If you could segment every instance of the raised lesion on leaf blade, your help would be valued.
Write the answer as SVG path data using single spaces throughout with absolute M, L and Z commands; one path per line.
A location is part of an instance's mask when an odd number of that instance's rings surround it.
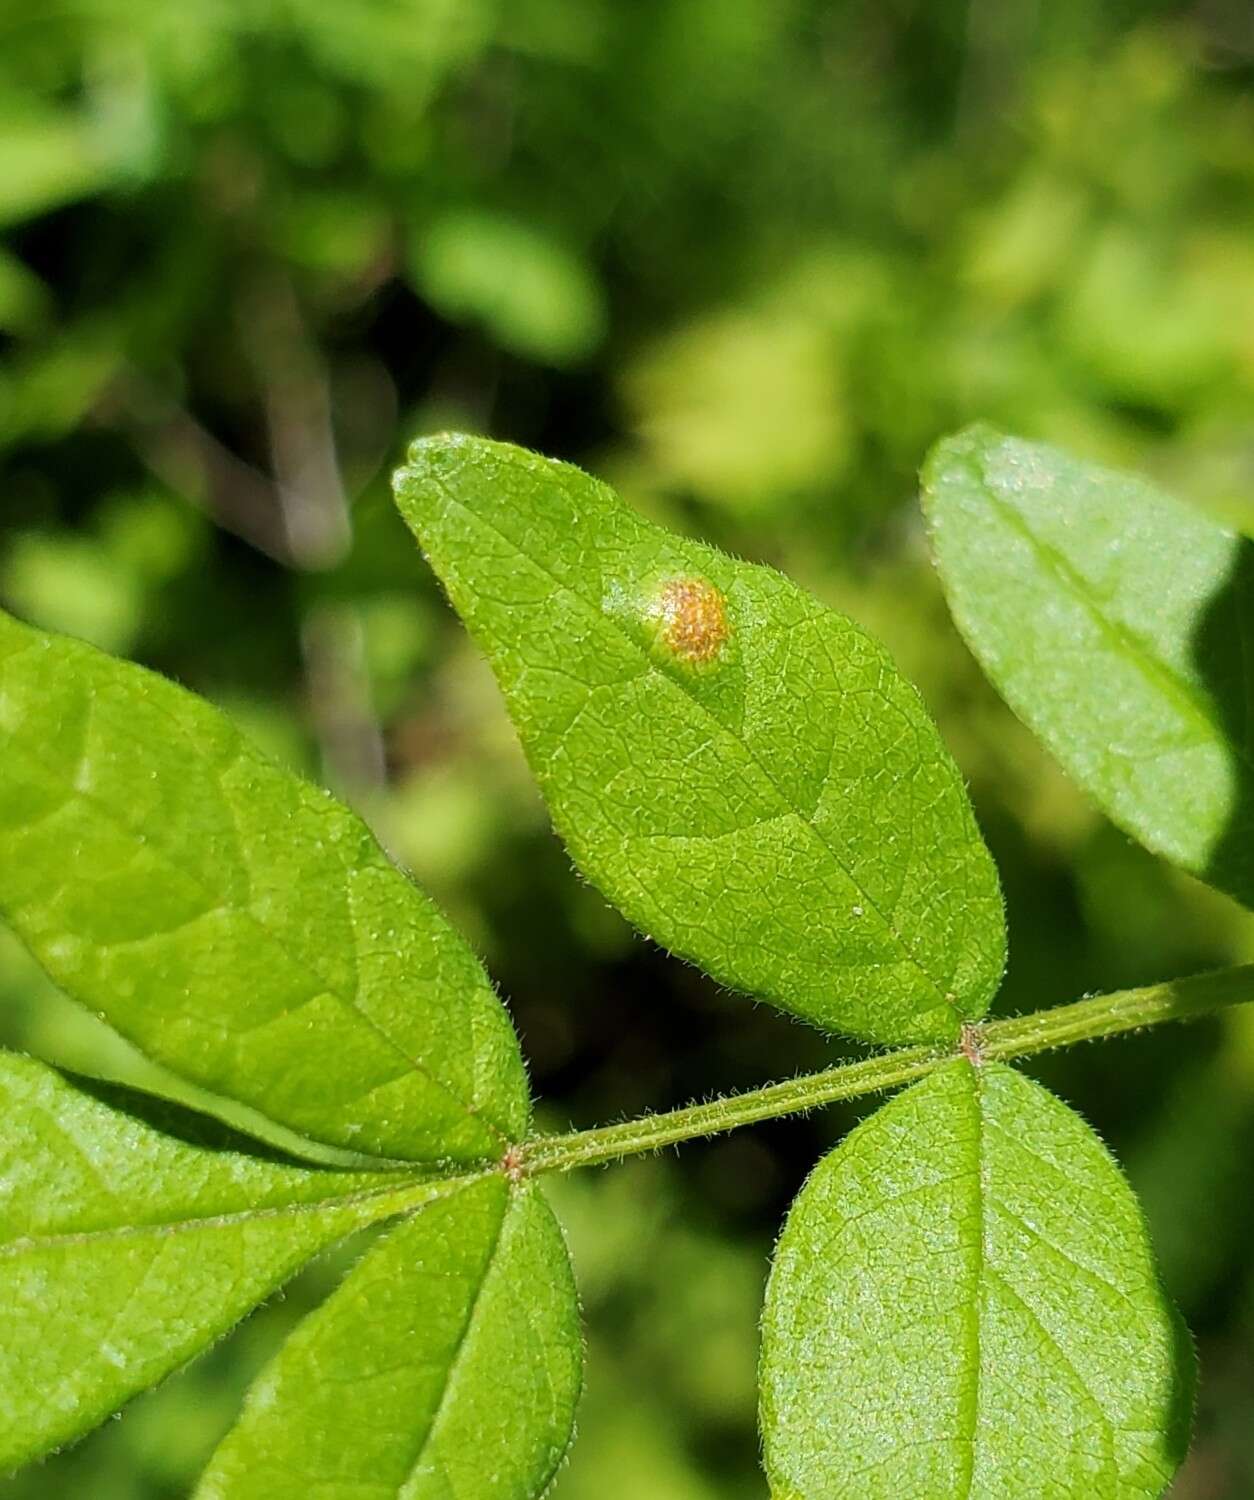
M 671 577 L 661 582 L 648 597 L 643 613 L 657 643 L 672 657 L 688 667 L 701 668 L 715 664 L 721 657 L 731 637 L 725 599 L 720 590 L 704 578 L 691 575 Z

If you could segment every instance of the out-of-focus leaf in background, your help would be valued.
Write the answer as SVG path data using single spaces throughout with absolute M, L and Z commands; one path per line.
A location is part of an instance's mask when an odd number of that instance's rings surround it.
M 485 327 L 502 349 L 547 364 L 563 364 L 586 354 L 600 342 L 604 332 L 604 313 L 600 289 L 586 265 L 570 249 L 520 220 L 452 210 L 419 230 L 411 253 L 415 283 L 434 309 L 456 322 L 468 321 Z
M 0 205 L 0 601 L 28 619 L 136 657 L 217 700 L 269 751 L 347 796 L 485 954 L 509 1001 L 550 1123 L 591 1123 L 830 1061 L 827 1043 L 653 953 L 572 874 L 531 785 L 490 675 L 444 606 L 385 493 L 402 434 L 457 426 L 580 462 L 652 518 L 783 570 L 879 636 L 924 695 L 966 778 L 1004 883 L 1012 945 L 1003 1004 L 1011 1011 L 1254 956 L 1249 916 L 1130 844 L 1083 799 L 984 682 L 948 620 L 925 551 L 914 475 L 936 437 L 978 419 L 1148 477 L 1238 532 L 1254 527 L 1254 41 L 1245 0 L 907 4 L 808 0 L 351 0 L 260 8 L 240 0 L 108 0 L 52 6 L 0 0 Z M 760 1498 L 752 1384 L 757 1312 L 770 1248 L 788 1201 L 854 1112 L 835 1109 L 561 1187 L 575 1251 L 591 1321 L 587 1401 L 558 1500 Z M 1110 1141 L 1145 1200 L 1167 1283 L 1197 1334 L 1204 1370 L 1196 1448 L 1172 1500 L 1216 1500 L 1253 1489 L 1254 1224 L 1241 1176 L 1254 1130 L 1254 1042 L 1239 1016 L 1169 1036 L 1132 1038 L 1035 1065 Z M 279 1334 L 334 1278 L 320 1265 L 207 1358 L 46 1468 L 0 1484 L 3 1500 L 153 1500 L 185 1496 Z M 0 938 L 0 1032 L 54 1060 L 155 1085 L 144 1063 L 40 980 L 17 946 Z

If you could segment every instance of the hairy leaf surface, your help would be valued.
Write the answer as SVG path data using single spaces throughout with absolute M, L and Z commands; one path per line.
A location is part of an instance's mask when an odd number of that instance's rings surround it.
M 1029 1495 L 1041 1500 L 1151 1500 L 1164 1492 L 1186 1447 L 1193 1374 L 1191 1348 L 1158 1283 L 1138 1206 L 1117 1166 L 1085 1122 L 1047 1091 L 1002 1064 L 975 1068 L 964 1059 L 932 1074 L 870 1117 L 817 1167 L 794 1204 L 777 1248 L 764 1314 L 761 1414 L 768 1474 L 777 1500 L 996 1500 Z
M 416 442 L 396 480 L 398 503 L 469 628 L 491 661 L 557 826 L 580 868 L 642 931 L 726 981 L 823 1026 L 883 1042 L 953 1039 L 962 1020 L 985 1012 L 1004 963 L 1004 925 L 997 879 L 957 773 L 917 695 L 865 633 L 769 569 L 743 564 L 642 521 L 606 487 L 573 468 L 503 445 L 459 436 Z
M 71 640 L 35 631 L 0 613 L 0 908 L 56 982 L 160 1062 L 207 1089 L 250 1105 L 283 1125 L 334 1145 L 420 1161 L 470 1161 L 498 1155 L 524 1131 L 529 1114 L 526 1080 L 513 1030 L 478 961 L 420 891 L 388 861 L 362 822 L 329 795 L 272 765 L 215 708 L 160 677 Z
M 569 1443 L 580 1382 L 581 1344 L 574 1284 L 560 1230 L 535 1184 L 514 1188 L 499 1174 L 465 1186 L 391 1231 L 360 1263 L 323 1307 L 300 1326 L 248 1396 L 242 1419 L 218 1450 L 197 1492 L 197 1500 L 307 1500 L 390 1500 L 532 1500 L 546 1489 Z
M 938 445 L 925 468 L 925 497 L 937 559 L 955 620 L 987 673 L 1012 707 L 1117 824 L 1149 848 L 1254 906 L 1254 544 L 1180 505 L 1143 481 L 1069 458 L 1057 450 L 976 427 Z
M 178 1134 L 101 1101 L 125 1101 L 125 1092 L 72 1081 L 27 1057 L 0 1053 L 0 1306 L 4 1307 L 0 1352 L 0 1473 L 80 1435 L 216 1339 L 316 1253 L 352 1231 L 452 1188 L 448 1181 L 400 1187 L 386 1175 L 305 1168 L 266 1153 L 248 1154 L 242 1139 L 201 1146 L 185 1128 L 195 1117 L 156 1107 Z

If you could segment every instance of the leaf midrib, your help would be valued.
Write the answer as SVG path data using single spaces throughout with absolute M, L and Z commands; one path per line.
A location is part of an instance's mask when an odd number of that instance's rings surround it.
M 441 1416 L 450 1399 L 455 1383 L 485 1290 L 503 1243 L 507 1221 L 515 1205 L 514 1189 L 507 1189 L 490 1250 L 484 1262 L 482 1274 L 466 1312 L 457 1340 L 455 1352 L 449 1361 L 438 1399 L 423 1433 L 398 1494 L 404 1494 L 413 1481 L 434 1437 Z M 472 1184 L 468 1182 L 457 1190 L 461 1191 Z
M 377 1199 L 405 1197 L 407 1188 L 418 1189 L 423 1183 L 411 1182 L 399 1186 L 394 1184 L 302 1202 L 144 1223 L 126 1224 L 101 1229 L 21 1236 L 0 1245 L 0 1259 L 14 1259 L 23 1255 L 68 1247 L 134 1239 L 160 1239 L 198 1230 L 231 1228 L 236 1225 L 310 1216 L 365 1205 Z M 448 1189 L 420 1197 L 414 1208 L 419 1209 L 456 1193 L 492 1175 L 494 1168 L 485 1168 L 479 1172 L 444 1180 Z M 401 1202 L 381 1218 L 404 1213 L 407 1205 Z
M 1021 511 L 999 493 L 981 463 L 980 487 L 994 510 L 1027 542 L 1046 571 L 1083 607 L 1117 651 L 1176 704 L 1184 717 L 1192 719 L 1208 738 L 1231 750 L 1249 773 L 1254 775 L 1254 754 L 1230 738 L 1206 697 L 1160 657 L 1135 629 L 1117 615 L 1109 614 L 1094 594 L 1087 578 L 1064 554 L 1037 534 Z M 1243 656 L 1246 649 L 1245 630 L 1239 625 Z
M 1017 1217 L 1016 1212 L 995 1200 L 990 1180 L 986 1133 L 989 1128 L 1008 1134 L 996 1119 L 986 1119 L 985 1070 L 988 1064 L 976 1061 L 964 1061 L 970 1076 L 970 1097 L 974 1107 L 976 1171 L 966 1180 L 974 1183 L 975 1210 L 979 1225 L 972 1267 L 966 1347 L 966 1356 L 971 1369 L 970 1396 L 963 1414 L 964 1431 L 959 1435 L 970 1453 L 965 1488 L 959 1500 L 973 1500 L 977 1465 L 977 1437 L 980 1426 L 981 1383 L 983 1372 L 984 1307 L 986 1286 L 995 1282 L 1016 1301 L 1046 1339 L 1077 1388 L 1095 1412 L 1108 1443 L 1104 1462 L 1109 1466 L 1115 1427 L 1107 1410 L 1057 1338 L 1044 1327 L 1035 1311 L 1026 1303 L 1017 1287 L 989 1262 L 990 1207 Z M 1119 1291 L 1103 1280 L 1108 1289 Z
M 719 735 L 730 739 L 759 771 L 786 815 L 793 818 L 815 839 L 877 917 L 904 957 L 933 989 L 937 1001 L 962 1021 L 967 1015 L 949 995 L 946 983 L 935 978 L 830 844 L 802 811 L 792 806 L 762 761 L 743 740 L 727 728 L 709 709 L 661 670 L 615 620 L 588 602 L 582 595 L 524 549 L 492 522 L 458 499 L 439 476 L 428 470 L 426 475 L 444 495 L 447 502 L 489 530 L 546 577 L 554 586 L 572 599 L 597 622 L 614 632 L 643 659 L 650 674 L 673 690 L 678 692 L 712 724 Z
M 982 1361 L 983 1285 L 987 1254 L 985 1205 L 988 1197 L 983 1109 L 982 1066 L 968 1061 L 975 1128 L 975 1166 L 972 1178 L 979 1229 L 976 1239 L 967 1329 L 966 1352 L 970 1367 L 970 1397 L 964 1419 L 968 1464 L 964 1500 L 971 1500 L 976 1472 L 976 1439 L 980 1417 Z

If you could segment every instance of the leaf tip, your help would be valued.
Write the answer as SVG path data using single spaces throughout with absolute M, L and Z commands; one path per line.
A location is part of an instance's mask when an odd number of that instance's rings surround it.
M 449 431 L 424 435 L 413 440 L 407 448 L 404 463 L 395 469 L 392 476 L 393 491 L 399 497 L 409 488 L 410 484 L 438 474 L 449 467 L 465 454 L 466 450 L 484 441 L 460 432 Z
M 407 460 L 410 465 L 419 466 L 430 456 L 440 457 L 446 454 L 485 443 L 487 440 L 457 430 L 445 430 L 438 432 L 420 435 L 411 441 L 407 450 Z
M 1008 441 L 1008 435 L 988 422 L 978 421 L 936 441 L 928 452 L 920 471 L 924 509 L 930 520 L 935 521 L 934 502 L 940 485 L 957 470 L 963 470 L 969 473 L 990 449 Z

